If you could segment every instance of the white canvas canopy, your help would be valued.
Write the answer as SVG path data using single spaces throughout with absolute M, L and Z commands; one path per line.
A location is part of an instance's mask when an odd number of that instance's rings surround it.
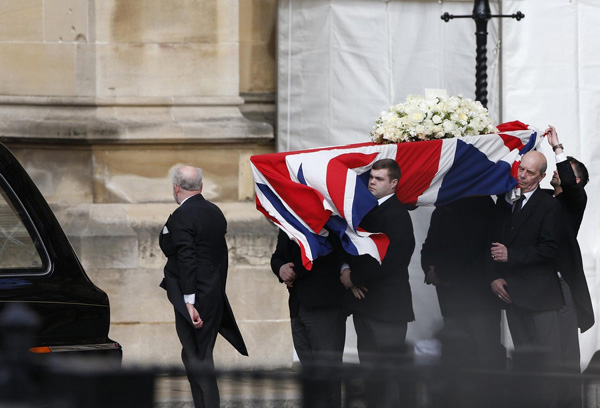
M 475 23 L 470 19 L 456 19 L 446 23 L 439 17 L 445 12 L 457 15 L 472 14 L 473 1 L 335 0 L 280 0 L 279 5 L 278 67 L 278 150 L 285 151 L 369 141 L 371 128 L 381 112 L 389 106 L 403 101 L 408 94 L 423 94 L 426 88 L 446 89 L 449 95 L 459 94 L 475 99 Z M 567 154 L 577 157 L 586 164 L 590 173 L 590 182 L 587 187 L 588 205 L 579 236 L 587 278 L 598 322 L 600 291 L 598 240 L 600 185 L 600 140 L 597 135 L 600 124 L 600 37 L 597 23 L 600 19 L 600 3 L 594 0 L 490 0 L 493 14 L 511 14 L 521 10 L 526 19 L 491 19 L 488 25 L 488 108 L 496 123 L 519 120 L 543 130 L 551 123 L 556 127 Z M 431 208 L 420 208 L 412 212 L 417 244 L 410 267 L 416 322 L 409 324 L 408 341 L 416 342 L 431 338 L 441 321 L 434 288 L 424 285 L 418 257 L 428 226 Z M 583 368 L 600 346 L 599 322 L 580 337 Z M 545 141 L 544 150 L 550 164 L 543 187 L 547 187 L 554 164 L 554 155 Z

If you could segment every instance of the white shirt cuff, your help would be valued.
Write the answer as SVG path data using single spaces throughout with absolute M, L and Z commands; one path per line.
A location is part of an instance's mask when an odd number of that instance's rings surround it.
M 184 299 L 185 304 L 186 303 L 195 304 L 195 294 L 185 294 L 183 295 Z
M 343 270 L 347 268 L 349 269 L 349 264 L 345 263 L 341 266 L 340 273 L 341 274 Z
M 564 152 L 564 151 L 554 157 L 556 158 L 556 163 L 560 163 L 567 160 L 567 156 Z

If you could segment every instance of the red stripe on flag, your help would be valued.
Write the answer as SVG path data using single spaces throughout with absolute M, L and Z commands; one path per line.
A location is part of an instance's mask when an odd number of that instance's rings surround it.
M 442 146 L 442 140 L 431 141 L 404 143 L 401 148 L 397 149 L 396 161 L 397 161 L 401 170 L 401 177 L 397 194 L 398 198 L 402 203 L 409 204 L 415 204 L 421 194 L 430 187 L 432 181 L 438 170 Z
M 326 181 L 329 194 L 335 206 L 339 211 L 341 216 L 345 218 L 344 207 L 347 173 L 348 169 L 353 169 L 366 166 L 374 161 L 378 153 L 365 154 L 361 153 L 349 153 L 342 154 L 330 160 L 327 167 Z
M 519 121 L 513 121 L 509 122 L 506 122 L 498 125 L 497 128 L 500 132 L 506 132 L 522 130 L 528 130 L 529 126 Z
M 518 169 L 521 161 L 519 160 L 514 162 L 513 161 L 511 168 L 511 175 L 517 182 L 517 187 L 520 187 L 517 176 L 518 176 Z
M 501 133 L 500 132 L 499 136 L 503 141 L 506 147 L 510 150 L 518 149 L 519 151 L 525 146 L 522 142 L 520 138 L 513 136 Z
M 508 122 L 498 125 L 497 128 L 499 131 L 499 135 L 504 142 L 505 146 L 511 150 L 518 149 L 519 151 L 525 146 L 522 142 L 520 138 L 502 133 L 505 132 L 511 132 L 515 131 L 528 130 L 529 126 L 519 121 L 511 121 L 513 122 Z
M 268 181 L 273 188 L 291 209 L 314 231 L 318 233 L 329 219 L 331 211 L 323 209 L 323 197 L 316 189 L 292 181 L 289 177 L 289 172 L 285 164 L 284 155 L 278 154 L 268 154 L 266 155 L 254 156 L 250 159 L 256 167 Z
M 385 258 L 389 244 L 389 239 L 385 234 L 380 233 L 376 234 L 370 235 L 371 240 L 372 239 L 376 246 L 380 256 L 381 261 Z
M 312 270 L 312 261 L 307 257 L 305 248 L 301 241 L 296 241 L 300 248 L 301 252 L 301 259 L 304 266 L 306 270 Z M 261 212 L 262 214 L 276 225 L 282 227 L 279 221 L 268 213 L 261 204 L 257 196 L 255 198 L 257 210 Z

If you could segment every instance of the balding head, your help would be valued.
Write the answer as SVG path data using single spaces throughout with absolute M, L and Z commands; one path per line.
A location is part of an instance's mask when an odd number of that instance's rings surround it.
M 198 191 L 202 189 L 202 169 L 186 165 L 176 168 L 173 173 L 173 183 L 177 185 L 181 188 L 185 190 L 192 191 Z
M 519 164 L 517 179 L 522 192 L 524 193 L 532 191 L 536 189 L 541 181 L 545 176 L 547 165 L 546 157 L 541 152 L 535 151 L 530 151 L 523 156 L 520 165 Z
M 186 165 L 174 169 L 172 178 L 173 186 L 173 192 L 175 200 L 179 205 L 185 198 L 201 193 L 203 185 L 202 180 L 203 178 L 202 169 Z

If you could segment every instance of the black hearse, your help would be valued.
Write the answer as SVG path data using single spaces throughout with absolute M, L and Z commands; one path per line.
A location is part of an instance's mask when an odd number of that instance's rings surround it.
M 109 300 L 105 292 L 94 285 L 86 274 L 77 256 L 48 204 L 22 166 L 4 145 L 0 145 L 0 316 L 12 305 L 17 304 L 23 305 L 36 314 L 38 322 L 30 352 L 57 355 L 109 356 L 120 361 L 122 356 L 121 346 L 108 337 L 110 318 Z

